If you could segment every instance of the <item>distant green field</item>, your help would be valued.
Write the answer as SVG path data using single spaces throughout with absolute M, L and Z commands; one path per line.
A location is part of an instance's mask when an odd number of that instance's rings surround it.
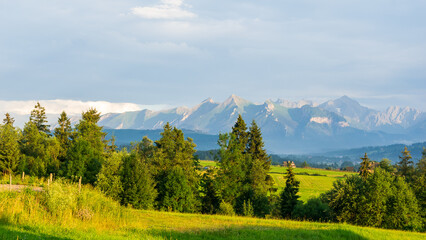
M 347 174 L 355 174 L 354 172 L 350 172 L 327 170 L 323 169 L 301 168 L 295 168 L 294 171 L 297 175 L 303 173 L 324 175 L 326 176 L 322 176 L 296 175 L 296 179 L 300 181 L 300 188 L 299 190 L 300 200 L 305 201 L 312 197 L 316 197 L 332 188 L 333 182 Z M 279 166 L 271 166 L 270 174 L 273 178 L 275 183 L 274 186 L 278 188 L 280 192 L 285 186 L 285 178 L 286 168 Z M 201 160 L 200 162 L 201 166 L 205 167 L 210 166 L 216 166 L 216 161 L 209 161 Z

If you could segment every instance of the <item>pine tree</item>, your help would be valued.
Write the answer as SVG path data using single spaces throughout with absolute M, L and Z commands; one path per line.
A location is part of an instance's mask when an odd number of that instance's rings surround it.
M 291 218 L 291 215 L 294 209 L 299 201 L 298 200 L 299 196 L 297 194 L 299 189 L 299 185 L 300 183 L 295 177 L 292 166 L 291 167 L 291 162 L 288 162 L 288 165 L 286 179 L 286 185 L 283 191 L 280 196 L 280 204 L 281 216 L 284 218 Z
M 398 174 L 401 176 L 405 177 L 405 179 L 407 182 L 411 182 L 414 172 L 414 168 L 412 158 L 410 152 L 410 150 L 409 152 L 406 146 L 402 152 L 402 156 L 398 157 L 401 159 L 400 162 L 398 162 L 397 166 Z
M 31 110 L 30 122 L 33 122 L 37 127 L 38 131 L 43 132 L 47 134 L 51 133 L 50 132 L 49 127 L 51 126 L 46 124 L 48 121 L 47 122 L 47 117 L 45 112 L 45 108 L 41 106 L 39 102 L 37 102 L 37 103 L 32 111 Z
M 15 121 L 13 117 L 12 118 L 8 112 L 7 114 L 6 112 L 5 117 L 3 120 L 3 124 L 8 125 L 14 126 L 13 125 Z
M 19 132 L 10 124 L 6 124 L 4 125 L 0 125 L 0 171 L 6 172 L 10 174 L 14 172 L 17 168 L 19 163 L 20 157 L 20 151 L 18 142 L 19 140 Z
M 360 158 L 362 161 L 360 165 L 361 165 L 360 170 L 360 174 L 364 180 L 365 179 L 366 179 L 370 173 L 371 169 L 371 164 L 370 160 L 367 155 L 367 153 L 364 154 L 366 155 L 362 158 Z

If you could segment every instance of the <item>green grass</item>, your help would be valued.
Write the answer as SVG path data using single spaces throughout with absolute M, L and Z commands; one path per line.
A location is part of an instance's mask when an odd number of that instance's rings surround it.
M 324 193 L 332 188 L 333 182 L 347 174 L 357 174 L 353 172 L 338 171 L 334 170 L 317 169 L 309 168 L 295 168 L 294 171 L 297 175 L 296 174 L 296 179 L 300 181 L 300 186 L 299 190 L 300 200 L 306 201 L 310 198 L 314 197 L 318 197 L 322 193 Z M 275 184 L 273 185 L 279 189 L 278 194 L 285 186 L 285 181 L 286 167 L 276 166 L 271 166 L 270 174 L 274 180 Z M 202 167 L 211 166 L 217 166 L 215 161 L 209 161 L 201 160 L 200 163 Z M 301 175 L 302 173 L 323 175 L 324 176 L 319 176 Z
M 58 182 L 50 185 L 48 192 L 33 192 L 29 190 L 21 192 L 0 192 L 0 239 L 98 239 L 102 240 L 111 239 L 257 239 L 383 239 L 425 239 L 426 234 L 409 232 L 360 227 L 343 224 L 306 222 L 294 221 L 213 215 L 191 214 L 138 210 L 122 207 L 90 187 L 84 186 L 79 194 L 76 185 Z M 61 202 L 61 208 L 56 204 Z

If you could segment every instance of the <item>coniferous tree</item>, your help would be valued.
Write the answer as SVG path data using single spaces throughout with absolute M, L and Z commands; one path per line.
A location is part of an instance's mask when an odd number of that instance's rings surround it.
M 106 134 L 102 130 L 103 128 L 97 124 L 100 119 L 100 114 L 97 110 L 92 108 L 87 111 L 82 113 L 82 118 L 75 127 L 76 132 L 72 134 L 72 143 L 67 152 L 66 160 L 67 172 L 65 175 L 76 180 L 80 177 L 83 177 L 83 182 L 94 184 L 96 181 L 96 177 L 100 170 L 103 162 L 106 156 L 105 151 L 107 147 L 107 142 L 105 139 Z
M 243 206 L 249 206 L 251 203 L 255 215 L 263 217 L 269 211 L 267 195 L 269 190 L 273 184 L 273 180 L 269 173 L 271 163 L 271 159 L 264 148 L 264 143 L 262 138 L 261 131 L 254 120 L 253 120 L 248 133 L 248 141 L 246 151 L 246 164 L 246 181 L 249 186 L 247 197 L 243 201 Z M 247 205 L 244 205 L 245 201 Z
M 299 196 L 297 194 L 299 189 L 299 185 L 300 183 L 295 177 L 292 166 L 291 167 L 291 162 L 288 162 L 287 166 L 288 165 L 286 177 L 286 185 L 280 196 L 280 206 L 281 216 L 284 218 L 291 218 L 292 213 L 299 201 L 298 200 Z
M 364 180 L 365 180 L 370 173 L 371 169 L 371 164 L 370 160 L 367 155 L 367 153 L 365 153 L 365 156 L 361 158 L 362 161 L 360 165 L 360 174 Z
M 5 117 L 3 120 L 3 124 L 5 125 L 9 125 L 13 126 L 13 125 L 15 121 L 13 117 L 12 118 L 8 112 L 7 114 L 6 112 Z
M 54 129 L 54 135 L 58 141 L 60 146 L 59 157 L 60 162 L 62 166 L 61 167 L 63 168 L 66 161 L 66 155 L 69 148 L 71 144 L 72 129 L 70 120 L 67 116 L 67 115 L 64 110 L 58 119 L 58 127 Z
M 246 146 L 248 142 L 248 136 L 246 123 L 244 121 L 240 113 L 237 119 L 237 120 L 232 129 L 232 133 L 235 137 L 235 139 L 240 145 L 241 150 L 243 153 L 246 149 Z
M 411 182 L 413 177 L 414 169 L 412 158 L 410 152 L 410 150 L 409 152 L 406 146 L 402 152 L 402 156 L 398 157 L 401 159 L 398 163 L 397 165 L 398 175 L 405 177 L 405 179 L 407 182 Z
M 0 170 L 7 173 L 11 174 L 16 171 L 19 163 L 20 157 L 20 151 L 18 142 L 20 137 L 18 130 L 13 127 L 12 123 L 7 123 L 7 121 L 5 125 L 0 125 Z
M 47 124 L 47 117 L 45 112 L 45 108 L 41 106 L 39 102 L 38 101 L 34 108 L 31 112 L 30 118 L 30 122 L 33 122 L 36 126 L 38 130 L 38 131 L 43 132 L 47 134 L 50 134 L 50 130 L 49 129 L 50 125 Z

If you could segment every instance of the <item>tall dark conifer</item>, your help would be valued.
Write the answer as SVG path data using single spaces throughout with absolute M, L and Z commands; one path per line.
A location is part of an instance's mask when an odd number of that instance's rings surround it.
M 284 218 L 291 218 L 291 215 L 296 205 L 297 205 L 299 196 L 297 194 L 299 189 L 299 185 L 300 183 L 295 177 L 292 166 L 291 167 L 291 162 L 288 162 L 287 166 L 288 165 L 286 177 L 286 185 L 280 196 L 280 206 L 281 216 Z
M 360 165 L 361 165 L 360 169 L 360 173 L 359 173 L 363 179 L 366 179 L 370 173 L 371 169 L 371 164 L 370 160 L 367 155 L 367 153 L 364 154 L 366 155 L 362 158 L 360 158 L 362 161 Z
M 406 181 L 409 182 L 411 182 L 414 172 L 414 167 L 411 155 L 407 148 L 406 146 L 402 152 L 402 156 L 398 157 L 400 158 L 400 160 L 397 165 L 398 174 L 401 176 L 404 176 Z
M 5 117 L 3 120 L 3 124 L 5 124 L 13 126 L 13 125 L 15 121 L 13 117 L 12 118 L 8 112 L 7 114 L 6 112 Z
M 58 127 L 54 129 L 54 135 L 57 139 L 60 145 L 59 160 L 60 158 L 61 163 L 64 163 L 66 159 L 66 154 L 71 144 L 71 137 L 72 131 L 70 119 L 66 116 L 68 115 L 63 111 L 58 119 Z
M 235 124 L 232 129 L 232 132 L 231 132 L 235 137 L 236 143 L 237 141 L 240 145 L 241 152 L 244 152 L 246 148 L 246 146 L 248 142 L 248 136 L 246 123 L 244 121 L 240 113 Z
M 34 108 L 31 112 L 30 118 L 30 122 L 33 122 L 36 126 L 39 131 L 48 134 L 50 134 L 50 130 L 49 129 L 50 125 L 47 124 L 47 118 L 45 110 L 45 108 L 41 106 L 39 102 L 38 101 Z

